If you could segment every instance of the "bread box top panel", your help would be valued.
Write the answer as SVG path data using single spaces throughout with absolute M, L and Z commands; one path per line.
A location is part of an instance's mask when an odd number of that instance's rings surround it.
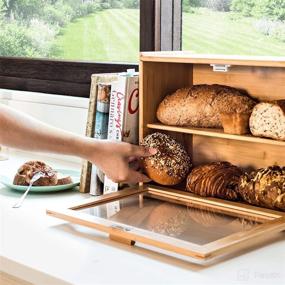
M 161 62 L 184 63 L 207 64 L 221 64 L 238 65 L 253 66 L 276 67 L 285 67 L 285 57 L 258 56 L 246 56 L 230 55 L 226 55 L 194 54 L 188 51 L 171 51 L 167 52 L 163 51 L 164 52 L 142 52 L 140 58 L 141 61 L 150 62 Z

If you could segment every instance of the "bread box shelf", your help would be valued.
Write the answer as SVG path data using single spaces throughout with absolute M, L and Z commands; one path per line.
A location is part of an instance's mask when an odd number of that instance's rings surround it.
M 150 129 L 161 130 L 182 133 L 187 134 L 191 134 L 203 136 L 233 140 L 243 141 L 257 143 L 274 145 L 281 146 L 285 146 L 285 141 L 281 141 L 263 138 L 259 137 L 255 137 L 251 135 L 236 135 L 228 134 L 224 133 L 222 129 L 199 128 L 181 127 L 164 125 L 160 123 L 153 123 L 149 124 L 146 125 Z

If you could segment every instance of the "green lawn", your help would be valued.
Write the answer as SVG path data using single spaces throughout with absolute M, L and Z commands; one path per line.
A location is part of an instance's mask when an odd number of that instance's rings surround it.
M 60 50 L 60 52 L 57 57 L 65 59 L 95 60 L 98 61 L 113 61 L 134 62 L 138 61 L 139 43 L 139 11 L 132 9 L 109 9 L 77 20 L 69 24 L 61 31 L 61 35 L 56 39 L 56 43 Z
M 73 59 L 99 61 L 110 61 L 133 62 L 138 61 L 139 41 L 139 11 L 132 9 L 110 9 L 79 19 L 66 26 L 61 32 L 61 35 L 57 37 L 56 43 L 60 50 L 60 52 L 57 57 L 65 59 Z M 216 12 L 205 9 L 200 9 L 193 13 L 183 13 L 183 50 L 190 50 L 196 53 L 232 54 L 245 55 L 285 55 L 285 43 L 263 35 L 255 31 L 252 24 L 253 19 L 247 18 L 243 18 L 235 20 L 231 20 L 228 13 Z
M 264 55 L 285 56 L 285 43 L 264 35 L 256 31 L 253 26 L 253 18 L 241 18 L 237 20 L 231 20 L 228 13 L 218 12 L 211 11 L 207 9 L 199 9 L 196 14 L 184 13 L 183 18 L 183 50 L 190 50 L 196 53 L 234 54 L 239 55 Z

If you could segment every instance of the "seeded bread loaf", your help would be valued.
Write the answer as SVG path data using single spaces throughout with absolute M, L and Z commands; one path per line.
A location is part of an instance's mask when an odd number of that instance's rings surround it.
M 147 147 L 156 148 L 158 152 L 154 155 L 143 159 L 143 167 L 147 175 L 154 181 L 160 184 L 165 185 L 174 185 L 179 183 L 183 181 L 186 177 L 189 172 L 191 165 L 191 160 L 184 147 L 174 139 L 168 135 L 162 133 L 156 132 L 145 137 L 141 144 Z
M 246 94 L 242 93 L 237 89 L 230 87 L 216 84 L 212 85 L 195 85 L 189 88 L 179 89 L 174 93 L 165 97 L 165 98 L 160 104 L 157 110 L 157 117 L 160 122 L 167 125 L 184 126 L 218 128 L 222 128 L 222 124 L 220 118 L 220 113 L 251 113 L 252 110 L 256 102 Z
M 250 129 L 251 133 L 255 136 L 260 136 L 280 140 L 285 140 L 285 100 L 280 100 L 275 102 L 267 102 L 257 104 L 254 108 L 251 115 L 249 122 Z
M 262 168 L 258 170 L 242 176 L 240 180 L 238 190 L 240 195 L 247 203 L 259 206 L 268 208 L 281 210 L 285 211 L 285 167 L 271 166 L 272 167 Z

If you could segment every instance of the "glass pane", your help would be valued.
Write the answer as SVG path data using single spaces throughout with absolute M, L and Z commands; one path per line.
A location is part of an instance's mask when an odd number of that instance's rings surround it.
M 183 50 L 188 50 L 197 54 L 206 53 L 204 54 L 247 55 L 285 56 L 285 1 L 275 0 L 268 1 L 262 0 L 183 0 Z
M 138 61 L 139 46 L 139 0 L 133 0 L 28 0 L 8 1 L 4 0 L 0 0 L 0 56 L 14 56 L 40 58 L 110 62 L 134 62 Z
M 215 212 L 209 209 L 196 208 L 192 205 L 188 206 L 160 200 L 159 198 L 152 198 L 145 196 L 134 195 L 117 201 L 82 210 L 82 212 L 122 224 L 145 230 L 151 231 L 156 233 L 194 243 L 198 245 L 203 245 L 222 238 L 234 233 L 248 230 L 261 223 L 252 220 Z

